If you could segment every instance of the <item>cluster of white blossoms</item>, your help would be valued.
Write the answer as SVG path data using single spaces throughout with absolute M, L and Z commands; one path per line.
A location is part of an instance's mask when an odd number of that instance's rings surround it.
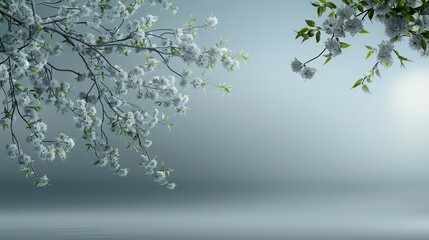
M 154 157 L 154 159 L 150 159 L 145 155 L 141 155 L 141 161 L 140 165 L 145 169 L 145 173 L 150 176 L 155 175 L 154 181 L 160 185 L 165 187 L 171 190 L 175 188 L 176 184 L 174 183 L 169 182 L 166 175 L 167 174 L 169 175 L 172 170 L 173 169 L 167 168 L 164 169 L 163 162 L 160 167 L 162 169 L 157 171 L 158 163 Z
M 300 74 L 305 79 L 309 79 L 314 76 L 316 69 L 306 65 L 322 56 L 326 58 L 325 63 L 329 62 L 332 58 L 342 54 L 342 49 L 349 47 L 350 45 L 342 41 L 348 34 L 352 37 L 359 33 L 365 34 L 369 32 L 364 29 L 364 24 L 367 19 L 372 21 L 374 19 L 384 25 L 386 38 L 377 47 L 366 46 L 368 52 L 366 58 L 369 58 L 373 53 L 377 53 L 377 61 L 371 71 L 362 78 L 358 79 L 353 87 L 361 86 L 364 91 L 369 92 L 367 84 L 371 83 L 374 75 L 381 76 L 377 65 L 382 65 L 389 67 L 393 62 L 396 56 L 403 66 L 404 62 L 409 60 L 401 55 L 395 48 L 395 44 L 404 38 L 408 38 L 410 48 L 417 51 L 426 56 L 428 55 L 427 46 L 429 39 L 429 5 L 427 1 L 411 0 L 404 1 L 388 0 L 342 0 L 338 6 L 333 2 L 322 0 L 311 4 L 317 8 L 317 13 L 320 18 L 328 10 L 329 13 L 320 26 L 317 26 L 315 21 L 310 20 L 306 20 L 307 26 L 298 31 L 296 38 L 302 38 L 303 42 L 314 37 L 319 43 L 324 32 L 328 37 L 320 54 L 306 62 L 302 62 L 295 58 L 291 64 L 292 71 Z
M 41 99 L 36 99 L 30 90 L 21 88 L 19 83 L 16 79 L 10 78 L 14 75 L 9 72 L 6 65 L 1 64 L 0 68 L 3 72 L 0 74 L 3 76 L 1 84 L 4 91 L 8 79 L 16 87 L 11 94 L 6 94 L 6 97 L 3 102 L 7 107 L 11 101 L 11 104 L 16 107 L 10 110 L 6 107 L 4 110 L 4 118 L 2 118 L 2 124 L 4 128 L 10 126 L 11 131 L 13 126 L 12 123 L 16 118 L 12 116 L 16 114 L 27 124 L 29 130 L 29 134 L 26 139 L 28 143 L 33 146 L 38 158 L 43 161 L 53 161 L 57 156 L 63 159 L 67 158 L 67 154 L 74 146 L 74 140 L 62 133 L 53 141 L 46 140 L 47 123 L 43 122 L 39 112 L 41 107 L 39 101 Z M 9 158 L 16 158 L 22 172 L 31 177 L 36 176 L 37 178 L 35 185 L 39 187 L 46 186 L 49 181 L 46 176 L 38 177 L 35 174 L 33 167 L 34 160 L 22 151 L 22 147 L 18 142 L 17 138 L 13 131 L 12 132 L 12 143 L 6 146 Z M 12 118 L 12 122 L 5 121 Z
M 64 133 L 53 139 L 47 139 L 47 125 L 42 113 L 45 105 L 52 105 L 62 114 L 72 117 L 86 147 L 94 152 L 96 159 L 93 164 L 100 167 L 109 166 L 117 176 L 127 176 L 129 169 L 121 166 L 119 149 L 109 143 L 110 135 L 117 135 L 128 139 L 128 147 L 140 153 L 139 165 L 144 167 L 146 175 L 153 176 L 155 183 L 172 190 L 177 185 L 169 180 L 171 169 L 151 158 L 147 150 L 153 142 L 149 139 L 150 130 L 159 125 L 173 126 L 168 117 L 161 112 L 170 107 L 182 115 L 188 111 L 189 96 L 183 92 L 190 84 L 194 89 L 212 86 L 229 93 L 231 85 L 210 82 L 205 73 L 219 65 L 231 72 L 240 67 L 238 62 L 247 60 L 247 54 L 235 53 L 225 47 L 226 41 L 222 40 L 211 46 L 198 46 L 197 35 L 201 29 L 215 29 L 219 22 L 215 16 L 208 17 L 199 24 L 197 20 L 192 18 L 183 25 L 175 28 L 156 28 L 158 17 L 153 15 L 138 16 L 139 10 L 144 5 L 144 0 L 82 0 L 39 1 L 31 0 L 5 0 L 0 2 L 0 88 L 4 94 L 2 100 L 4 110 L 0 119 L 0 125 L 11 134 L 11 143 L 6 146 L 8 156 L 17 160 L 21 170 L 26 176 L 34 178 L 34 184 L 39 187 L 47 186 L 51 180 L 45 175 L 38 175 L 35 170 L 35 160 L 24 152 L 25 144 L 21 144 L 14 130 L 22 124 L 30 131 L 26 141 L 36 150 L 35 158 L 51 162 L 57 157 L 65 159 L 75 145 L 75 141 Z M 66 53 L 80 61 L 72 67 L 58 65 L 52 57 Z M 178 11 L 168 0 L 148 0 L 149 5 L 158 5 L 174 14 Z M 139 60 L 137 66 L 122 66 L 119 58 L 134 57 Z M 156 70 L 161 68 L 167 75 L 159 75 Z M 130 93 L 138 99 L 130 102 Z M 80 89 L 80 93 L 73 90 Z

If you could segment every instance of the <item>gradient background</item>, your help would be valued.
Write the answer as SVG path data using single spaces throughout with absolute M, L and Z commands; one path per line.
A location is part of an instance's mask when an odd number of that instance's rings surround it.
M 427 143 L 429 139 L 429 88 L 427 60 L 408 50 L 406 41 L 399 48 L 402 54 L 416 61 L 407 65 L 407 70 L 401 69 L 397 63 L 387 71 L 382 69 L 383 78 L 371 85 L 372 96 L 359 90 L 349 90 L 355 80 L 372 67 L 374 59 L 363 61 L 366 53 L 362 44 L 375 46 L 384 37 L 380 24 L 367 25 L 371 35 L 362 35 L 347 41 L 354 45 L 325 67 L 320 67 L 323 61 L 312 64 L 319 69 L 315 78 L 305 83 L 290 70 L 290 61 L 296 56 L 302 60 L 312 58 L 323 46 L 310 42 L 303 45 L 294 40 L 296 30 L 304 26 L 304 19 L 315 19 L 315 9 L 306 1 L 269 1 L 221 0 L 215 1 L 183 0 L 175 3 L 180 9 L 177 17 L 150 7 L 150 13 L 161 16 L 158 26 L 180 26 L 191 14 L 200 19 L 212 13 L 220 19 L 218 30 L 201 32 L 198 39 L 201 45 L 210 45 L 219 39 L 219 35 L 229 40 L 230 49 L 250 51 L 252 59 L 238 71 L 232 75 L 220 69 L 210 73 L 211 79 L 235 84 L 232 95 L 222 97 L 209 87 L 207 92 L 189 90 L 191 112 L 185 117 L 174 117 L 176 126 L 171 133 L 162 127 L 152 131 L 153 145 L 149 151 L 175 170 L 174 177 L 179 186 L 172 192 L 156 186 L 149 177 L 134 169 L 126 179 L 113 176 L 110 170 L 92 167 L 93 156 L 78 143 L 66 162 L 38 163 L 39 172 L 46 172 L 53 180 L 53 186 L 41 189 L 35 188 L 19 172 L 15 161 L 7 158 L 4 150 L 0 151 L 0 239 L 318 239 L 429 239 L 429 150 Z M 62 130 L 79 139 L 68 114 L 59 119 L 54 111 L 48 111 L 49 134 L 53 137 Z M 121 150 L 124 166 L 134 167 L 137 154 Z M 1 131 L 0 145 L 8 144 L 9 134 Z M 57 60 L 60 67 L 73 63 L 65 56 Z

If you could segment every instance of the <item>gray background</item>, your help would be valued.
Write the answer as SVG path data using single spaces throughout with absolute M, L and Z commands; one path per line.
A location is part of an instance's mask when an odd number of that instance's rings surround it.
M 367 25 L 371 35 L 363 35 L 348 40 L 353 46 L 322 68 L 323 59 L 314 64 L 319 70 L 315 78 L 306 82 L 290 71 L 290 62 L 295 56 L 302 60 L 309 59 L 323 48 L 323 44 L 315 45 L 313 41 L 300 45 L 293 31 L 303 27 L 304 19 L 315 19 L 315 10 L 307 1 L 207 1 L 187 0 L 174 3 L 180 8 L 177 17 L 150 7 L 150 12 L 160 16 L 159 26 L 178 26 L 191 15 L 201 19 L 213 13 L 221 20 L 216 32 L 201 32 L 197 40 L 204 45 L 210 45 L 219 39 L 219 35 L 229 40 L 229 49 L 250 51 L 252 59 L 233 75 L 219 69 L 210 74 L 211 79 L 235 84 L 232 96 L 222 96 L 209 88 L 206 92 L 189 90 L 191 112 L 185 117 L 174 116 L 176 126 L 171 133 L 162 127 L 152 131 L 153 145 L 149 151 L 177 171 L 173 175 L 179 187 L 171 192 L 156 186 L 150 179 L 134 168 L 127 179 L 116 177 L 109 170 L 91 166 L 93 155 L 77 144 L 67 160 L 38 164 L 38 168 L 53 178 L 53 186 L 37 190 L 19 172 L 15 161 L 7 158 L 4 150 L 0 151 L 0 238 L 9 239 L 297 239 L 426 239 L 429 235 L 429 176 L 429 150 L 426 146 L 429 138 L 429 104 L 427 74 L 427 59 L 407 50 L 406 41 L 399 48 L 402 54 L 416 61 L 407 65 L 407 70 L 401 69 L 397 63 L 387 71 L 382 69 L 383 78 L 371 85 L 372 95 L 349 89 L 355 80 L 372 67 L 374 59 L 363 61 L 366 53 L 362 43 L 374 46 L 384 37 L 380 24 Z M 60 119 L 48 110 L 49 135 L 54 136 L 62 130 L 79 139 L 67 115 Z M 121 150 L 124 165 L 133 168 L 137 154 Z M 0 145 L 6 145 L 9 140 L 8 132 L 1 132 Z M 58 59 L 58 64 L 69 64 L 69 59 Z

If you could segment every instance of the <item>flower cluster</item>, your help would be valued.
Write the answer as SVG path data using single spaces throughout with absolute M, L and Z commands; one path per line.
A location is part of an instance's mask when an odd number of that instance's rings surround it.
M 158 17 L 150 14 L 143 17 L 136 16 L 143 4 L 142 0 L 107 1 L 103 0 L 83 0 L 45 1 L 36 4 L 32 1 L 16 0 L 5 0 L 0 2 L 0 87 L 4 95 L 2 101 L 4 109 L 0 122 L 3 129 L 10 128 L 11 142 L 6 149 L 9 157 L 17 159 L 23 173 L 28 177 L 33 177 L 35 186 L 42 187 L 48 185 L 50 180 L 46 175 L 37 175 L 34 167 L 35 161 L 24 152 L 25 145 L 20 143 L 15 131 L 19 119 L 29 131 L 27 141 L 35 149 L 38 160 L 52 161 L 57 157 L 65 159 L 75 145 L 75 140 L 62 133 L 54 139 L 48 139 L 47 126 L 42 113 L 45 105 L 52 105 L 64 116 L 71 115 L 86 147 L 94 152 L 96 159 L 93 164 L 100 167 L 109 166 L 117 176 L 126 176 L 129 170 L 121 166 L 119 149 L 108 142 L 112 134 L 128 139 L 128 147 L 140 152 L 142 157 L 138 161 L 148 175 L 153 176 L 155 183 L 173 190 L 176 185 L 169 180 L 172 169 L 158 163 L 156 158 L 151 158 L 147 150 L 153 142 L 149 139 L 150 130 L 159 125 L 174 126 L 162 111 L 171 108 L 184 115 L 188 110 L 189 95 L 182 93 L 189 84 L 196 88 L 214 86 L 228 93 L 232 87 L 223 83 L 212 83 L 204 74 L 219 65 L 232 72 L 239 67 L 241 61 L 247 61 L 248 54 L 235 53 L 225 47 L 226 41 L 222 40 L 211 46 L 200 46 L 197 42 L 197 34 L 204 29 L 215 29 L 219 22 L 215 16 L 206 17 L 200 25 L 197 20 L 192 18 L 183 25 L 172 28 L 156 28 Z M 59 66 L 51 57 L 67 52 L 80 61 L 78 67 Z M 158 5 L 176 15 L 177 9 L 167 0 L 148 0 L 149 5 Z M 118 57 L 123 58 L 137 56 L 142 59 L 137 66 L 121 66 Z M 166 75 L 156 75 L 156 70 L 162 67 L 170 72 Z M 129 94 L 136 96 L 137 100 L 131 102 Z M 83 92 L 75 92 L 74 89 L 82 89 L 88 86 Z M 105 129 L 110 129 L 110 135 Z
M 159 170 L 156 170 L 158 165 L 158 162 L 154 159 L 150 159 L 145 155 L 141 155 L 141 164 L 140 164 L 145 170 L 146 175 L 155 175 L 154 181 L 159 184 L 159 185 L 164 186 L 171 190 L 175 188 L 176 184 L 174 183 L 169 182 L 166 175 L 170 175 L 170 172 L 174 170 L 168 168 L 164 168 L 164 164 L 162 163 Z
M 364 0 L 360 1 L 350 0 L 343 0 L 339 6 L 332 2 L 322 0 L 311 4 L 316 7 L 318 16 L 322 17 L 325 12 L 329 9 L 329 13 L 319 27 L 313 20 L 306 20 L 307 26 L 298 31 L 296 38 L 302 38 L 303 42 L 314 37 L 317 42 L 321 41 L 322 34 L 325 33 L 328 37 L 324 44 L 325 48 L 314 58 L 302 63 L 297 59 L 293 60 L 291 64 L 292 71 L 301 74 L 302 78 L 309 79 L 313 77 L 317 70 L 306 65 L 322 56 L 326 58 L 325 64 L 335 57 L 341 54 L 343 49 L 349 47 L 350 45 L 342 41 L 348 34 L 352 37 L 359 33 L 365 34 L 369 32 L 364 29 L 364 24 L 366 19 L 372 20 L 374 19 L 384 25 L 386 38 L 377 47 L 365 46 L 368 51 L 366 58 L 369 58 L 373 53 L 377 54 L 376 58 L 377 60 L 372 69 L 364 77 L 357 80 L 353 86 L 353 88 L 361 86 L 365 92 L 369 92 L 368 84 L 372 82 L 373 77 L 376 75 L 380 77 L 379 64 L 388 67 L 393 63 L 395 55 L 400 62 L 402 67 L 408 59 L 400 55 L 399 51 L 395 50 L 395 44 L 404 38 L 408 38 L 410 48 L 419 52 L 423 55 L 428 55 L 427 47 L 429 39 L 429 6 L 426 1 L 394 1 Z

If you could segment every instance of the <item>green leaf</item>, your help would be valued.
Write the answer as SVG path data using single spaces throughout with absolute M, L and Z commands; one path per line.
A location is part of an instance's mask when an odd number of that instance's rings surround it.
M 371 21 L 373 18 L 375 10 L 373 9 L 371 9 L 368 13 L 368 17 Z
M 364 11 L 364 7 L 362 5 L 358 5 L 358 9 L 361 13 L 362 12 Z
M 427 41 L 424 39 L 422 39 L 421 42 L 422 49 L 426 51 L 427 49 Z
M 420 34 L 424 37 L 428 39 L 429 39 L 429 30 L 425 31 L 421 33 Z
M 332 58 L 332 56 L 334 55 L 331 54 L 327 55 L 326 59 L 323 65 L 327 64 Z
M 300 37 L 300 36 L 304 37 L 304 34 L 310 29 L 306 27 L 305 27 L 303 28 L 297 32 L 297 34 L 295 38 L 296 39 Z
M 315 22 L 312 20 L 307 20 L 306 18 L 305 22 L 306 20 L 307 25 L 311 27 L 315 27 Z
M 364 79 L 362 78 L 361 78 L 357 80 L 354 84 L 351 89 L 353 89 L 359 86 L 360 84 L 361 86 L 361 82 L 362 83 Z
M 340 42 L 340 47 L 343 48 L 347 48 L 351 46 L 352 45 L 344 42 Z
M 169 116 L 164 114 L 163 113 L 161 119 L 164 121 L 168 121 L 169 120 Z
M 394 51 L 401 63 L 401 67 L 404 67 L 405 69 L 405 65 L 404 62 L 413 62 L 407 58 L 400 55 L 399 51 L 398 51 L 394 49 L 393 51 Z
M 301 44 L 309 39 L 309 38 L 308 34 L 304 34 L 303 37 L 303 41 L 302 39 Z
M 374 50 L 369 50 L 367 54 L 365 59 L 367 59 L 372 55 L 373 51 Z
M 305 27 L 301 29 L 298 33 L 302 34 L 308 31 L 310 29 L 306 27 Z
M 326 10 L 326 7 L 322 6 L 321 6 L 317 8 L 317 12 L 319 19 L 321 17 Z
M 317 44 L 319 41 L 320 43 L 321 33 L 319 30 L 316 34 L 316 40 Z
M 378 68 L 375 72 L 377 76 L 381 78 L 381 75 L 379 70 Z
M 371 93 L 367 85 L 362 85 L 362 90 L 366 93 Z
M 337 8 L 337 7 L 334 3 L 330 2 L 326 2 L 325 5 L 330 8 L 333 9 Z

